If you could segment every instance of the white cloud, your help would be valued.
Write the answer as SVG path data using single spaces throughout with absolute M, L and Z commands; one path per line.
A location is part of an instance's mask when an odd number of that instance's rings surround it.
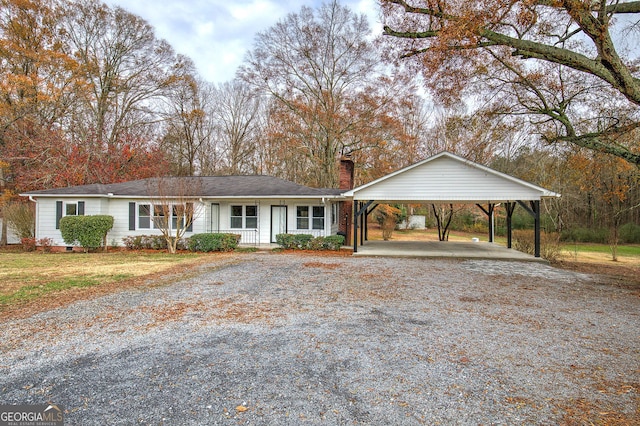
M 323 2 L 319 0 L 286 1 L 270 0 L 177 0 L 159 3 L 155 0 L 104 0 L 107 4 L 118 5 L 148 21 L 155 29 L 157 36 L 168 41 L 178 53 L 184 54 L 193 60 L 203 78 L 210 81 L 220 83 L 233 78 L 247 51 L 252 47 L 256 33 L 266 30 L 289 13 L 297 12 L 303 5 L 318 6 Z M 378 8 L 376 0 L 352 0 L 344 1 L 354 12 L 366 14 L 377 32 L 381 32 L 381 26 L 374 23 L 378 20 Z

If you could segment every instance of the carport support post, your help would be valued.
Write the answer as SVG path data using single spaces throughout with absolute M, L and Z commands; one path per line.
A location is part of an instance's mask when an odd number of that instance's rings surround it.
M 359 207 L 358 207 L 361 202 L 358 202 L 354 201 L 353 204 L 353 221 L 354 219 L 353 228 L 353 250 L 355 254 L 357 252 L 358 242 L 358 217 L 357 212 L 359 211 Z
M 494 242 L 494 217 L 493 219 L 494 214 L 495 204 L 491 203 L 489 203 L 488 208 L 489 213 L 488 214 L 488 222 L 489 238 L 489 242 L 492 243 Z
M 505 204 L 507 216 L 507 248 L 512 248 L 512 216 L 516 205 L 517 204 L 512 202 L 508 202 Z
M 534 219 L 535 217 L 534 226 L 534 233 L 535 257 L 541 257 L 540 251 L 541 241 L 541 229 L 540 206 L 540 200 L 536 200 L 531 202 L 531 206 L 534 212 Z
M 361 229 L 360 234 L 360 246 L 364 245 L 366 229 L 366 225 L 365 221 L 366 215 L 364 212 L 360 211 L 359 213 L 360 217 L 360 225 Z

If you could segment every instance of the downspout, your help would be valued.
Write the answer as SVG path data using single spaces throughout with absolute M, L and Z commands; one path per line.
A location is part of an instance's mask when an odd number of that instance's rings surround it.
M 30 202 L 34 202 L 35 204 L 35 223 L 34 236 L 37 240 L 39 233 L 39 225 L 38 216 L 39 218 L 38 209 L 38 205 L 36 199 L 31 195 L 29 195 L 28 198 Z

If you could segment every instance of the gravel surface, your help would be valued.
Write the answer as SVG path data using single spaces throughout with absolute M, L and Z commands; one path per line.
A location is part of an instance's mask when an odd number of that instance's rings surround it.
M 537 263 L 341 257 L 256 253 L 215 260 L 188 277 L 122 291 L 22 319 L 5 321 L 0 332 L 0 404 L 55 403 L 65 406 L 67 425 L 164 424 L 168 425 L 263 424 L 581 424 L 585 422 L 627 424 L 640 423 L 640 293 L 601 283 L 599 277 L 565 271 Z

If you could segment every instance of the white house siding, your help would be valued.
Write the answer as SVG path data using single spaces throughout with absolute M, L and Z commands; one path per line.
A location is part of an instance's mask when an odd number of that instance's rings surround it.
M 359 190 L 355 189 L 355 198 L 360 200 L 397 201 L 403 200 L 422 201 L 480 201 L 532 200 L 540 199 L 541 192 L 530 186 L 448 157 L 443 156 L 416 167 L 403 171 L 402 173 Z
M 69 198 L 48 198 L 39 198 L 36 204 L 36 239 L 45 238 L 52 238 L 54 246 L 66 246 L 63 240 L 59 229 L 56 229 L 56 201 L 63 201 L 65 204 L 71 202 L 76 203 L 80 201 L 84 202 L 85 207 L 85 215 L 94 215 L 107 214 L 107 204 L 100 198 L 77 197 Z
M 219 204 L 220 211 L 219 216 L 219 228 L 221 232 L 234 232 L 246 235 L 253 232 L 248 230 L 231 229 L 231 205 L 255 205 L 258 209 L 258 227 L 256 233 L 258 244 L 266 244 L 270 243 L 271 237 L 271 206 L 276 206 L 283 205 L 287 207 L 287 231 L 293 233 L 297 232 L 321 235 L 329 235 L 332 233 L 331 220 L 331 208 L 328 202 L 324 204 L 325 210 L 325 226 L 323 230 L 296 230 L 296 206 L 314 206 L 323 205 L 320 200 L 314 199 L 251 199 L 223 200 L 207 199 L 205 202 L 207 212 L 203 216 L 204 220 L 202 226 L 210 232 L 211 208 L 211 203 L 215 203 Z
M 192 232 L 185 233 L 186 237 L 198 233 L 211 232 L 211 204 L 216 203 L 220 205 L 219 222 L 219 232 L 235 232 L 251 237 L 244 243 L 253 244 L 270 244 L 271 232 L 271 205 L 286 205 L 288 214 L 287 223 L 289 232 L 297 232 L 312 233 L 316 235 L 330 235 L 336 233 L 331 223 L 331 203 L 325 202 L 325 228 L 321 231 L 315 230 L 297 231 L 296 226 L 296 207 L 301 205 L 312 206 L 322 205 L 319 199 L 288 199 L 284 200 L 268 199 L 238 199 L 230 200 L 204 199 L 202 202 L 195 200 L 196 212 Z M 114 217 L 114 226 L 107 235 L 107 243 L 122 246 L 124 237 L 139 235 L 161 235 L 160 229 L 138 229 L 137 204 L 151 204 L 148 198 L 133 199 L 129 198 L 105 197 L 88 198 L 40 197 L 37 202 L 36 238 L 50 237 L 54 246 L 66 246 L 58 229 L 55 229 L 57 201 L 70 202 L 85 201 L 85 215 L 110 215 Z M 258 226 L 257 231 L 231 229 L 231 205 L 256 205 L 258 209 Z M 129 230 L 129 205 L 132 201 L 136 203 L 136 230 Z
M 123 238 L 127 236 L 146 235 L 160 234 L 160 230 L 144 229 L 138 229 L 136 222 L 136 230 L 132 231 L 129 230 L 129 202 L 144 203 L 149 204 L 148 199 L 140 199 L 136 200 L 128 199 L 110 198 L 108 201 L 108 212 L 106 213 L 114 218 L 114 224 L 107 236 L 107 240 L 109 244 L 115 243 L 119 246 L 123 246 Z

